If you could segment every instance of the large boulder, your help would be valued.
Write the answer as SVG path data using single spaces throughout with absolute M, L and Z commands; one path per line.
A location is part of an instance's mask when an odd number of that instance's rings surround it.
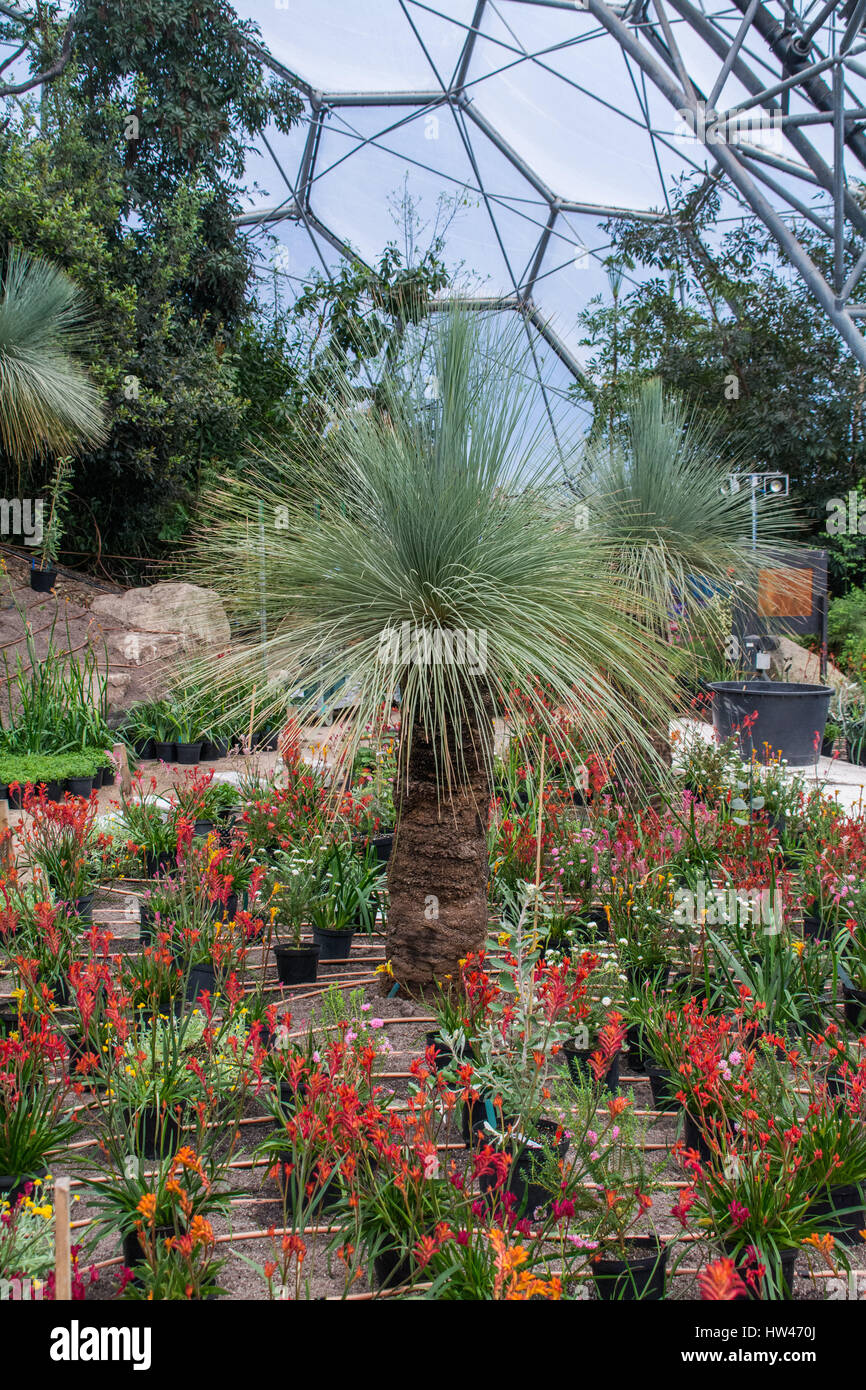
M 101 596 L 93 601 L 91 610 L 100 620 L 100 624 L 107 635 L 120 629 L 119 642 L 125 659 L 132 664 L 140 664 L 205 647 L 225 648 L 230 642 L 230 626 L 220 598 L 215 591 L 184 582 L 160 582 L 152 586 L 131 589 L 122 594 Z
M 832 661 L 828 661 L 826 681 L 821 680 L 819 655 L 809 650 L 790 638 L 780 636 L 778 650 L 771 654 L 770 671 L 774 679 L 781 680 L 792 683 L 813 684 L 828 684 L 835 689 L 847 689 L 851 684 Z

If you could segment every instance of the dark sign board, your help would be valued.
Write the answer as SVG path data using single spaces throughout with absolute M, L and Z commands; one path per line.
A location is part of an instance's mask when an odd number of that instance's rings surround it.
M 778 551 L 761 560 L 755 586 L 748 585 L 749 593 L 738 591 L 733 628 L 741 641 L 748 635 L 787 636 L 795 637 L 814 633 L 820 636 L 822 674 L 826 661 L 827 615 L 827 554 L 825 550 L 810 549 L 793 552 Z

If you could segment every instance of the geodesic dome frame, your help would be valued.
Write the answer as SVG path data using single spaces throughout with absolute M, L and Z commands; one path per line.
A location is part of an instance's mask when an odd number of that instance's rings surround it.
M 500 262 L 489 291 L 460 298 L 478 308 L 518 311 L 546 343 L 571 378 L 583 372 L 575 326 L 578 309 L 605 287 L 606 221 L 617 216 L 661 223 L 673 220 L 673 182 L 688 172 L 726 178 L 725 221 L 757 215 L 858 360 L 866 366 L 866 344 L 860 326 L 866 307 L 853 301 L 866 258 L 851 255 L 852 241 L 866 236 L 866 215 L 855 186 L 866 168 L 866 0 L 810 0 L 797 6 L 779 0 L 629 0 L 622 6 L 591 0 L 374 0 L 350 12 L 341 0 L 275 0 L 271 7 L 248 5 L 245 12 L 262 24 L 264 44 L 254 46 L 265 64 L 297 85 L 307 105 L 304 138 L 285 151 L 265 141 L 286 195 L 275 203 L 252 203 L 239 222 L 275 231 L 289 223 L 308 237 L 320 268 L 328 269 L 330 253 L 365 259 L 357 195 L 372 157 L 378 179 L 388 156 L 395 172 L 467 190 L 485 221 L 490 250 Z M 430 76 L 427 83 L 379 86 L 372 79 L 389 65 L 368 56 L 370 34 L 383 49 L 395 42 L 409 77 Z M 833 251 L 834 274 L 827 281 L 796 235 L 799 220 L 817 228 Z M 362 87 L 327 85 L 327 76 L 362 70 L 371 76 Z M 317 25 L 327 31 L 318 58 L 311 37 Z M 574 141 L 567 149 L 568 122 L 573 112 Z M 420 63 L 401 44 L 414 43 Z

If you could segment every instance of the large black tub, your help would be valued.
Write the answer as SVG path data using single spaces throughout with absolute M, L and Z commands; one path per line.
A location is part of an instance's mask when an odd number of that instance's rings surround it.
M 748 761 L 754 752 L 762 763 L 766 757 L 780 756 L 792 766 L 804 766 L 814 762 L 820 752 L 832 690 L 825 686 L 767 681 L 710 683 L 707 688 L 713 692 L 713 726 L 720 739 L 724 740 L 736 734 L 741 754 Z M 750 727 L 743 726 L 755 713 L 757 717 Z

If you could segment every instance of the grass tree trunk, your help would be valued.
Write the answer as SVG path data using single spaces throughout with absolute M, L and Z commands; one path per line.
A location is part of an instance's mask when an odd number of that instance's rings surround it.
M 389 906 L 387 925 L 387 951 L 395 980 L 408 992 L 417 992 L 435 981 L 459 974 L 459 961 L 482 946 L 487 934 L 488 831 L 490 787 L 480 740 L 488 738 L 489 718 L 485 730 L 468 723 L 456 738 L 462 741 L 462 754 L 455 748 L 455 764 L 466 770 L 458 785 L 442 791 L 434 744 L 417 728 L 413 735 L 407 769 L 395 787 L 397 831 L 388 869 Z

